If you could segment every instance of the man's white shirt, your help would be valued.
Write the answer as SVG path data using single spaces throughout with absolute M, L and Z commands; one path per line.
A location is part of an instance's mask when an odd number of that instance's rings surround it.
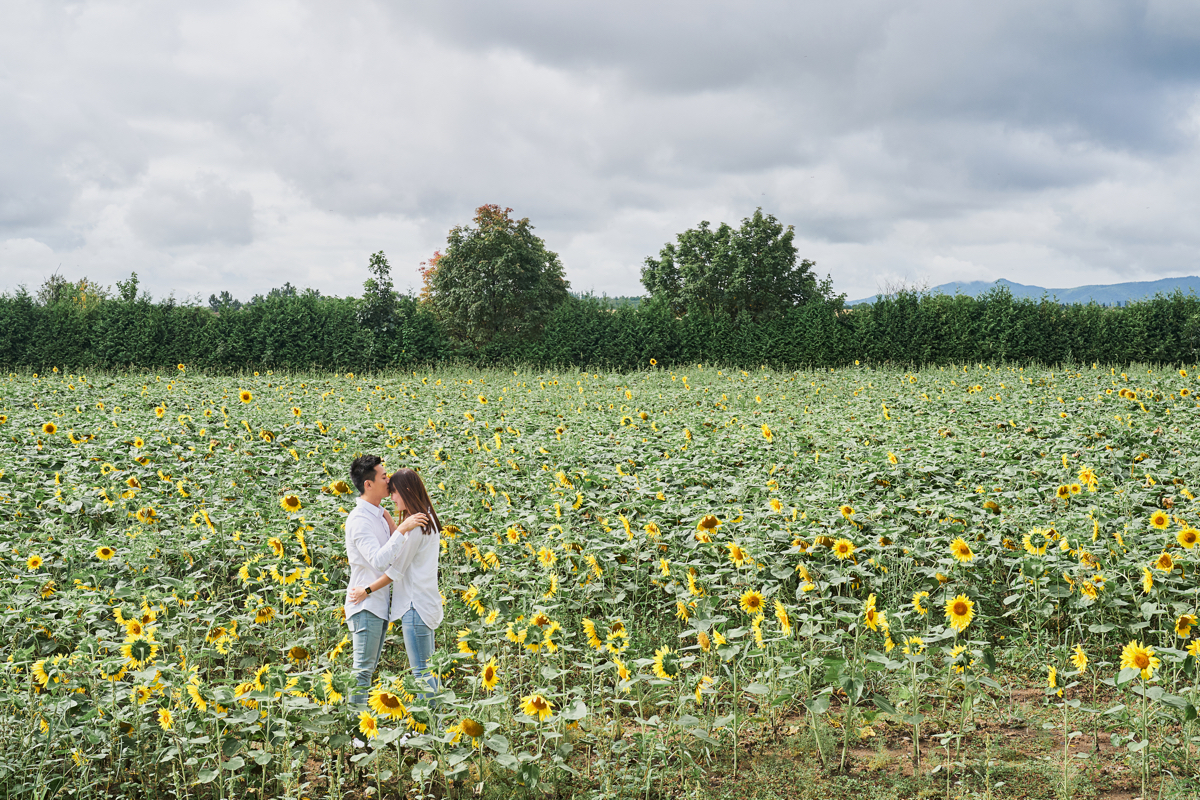
M 407 534 L 391 535 L 382 508 L 359 497 L 345 524 L 346 550 L 351 572 L 344 609 L 347 619 L 364 609 L 382 619 L 399 620 L 410 607 L 415 608 L 429 628 L 437 628 L 443 617 L 441 597 L 437 581 L 437 568 L 440 551 L 440 536 L 435 532 L 425 536 L 423 527 L 414 529 Z M 349 587 L 367 587 L 386 573 L 393 581 L 393 585 L 369 594 L 360 605 L 349 600 Z

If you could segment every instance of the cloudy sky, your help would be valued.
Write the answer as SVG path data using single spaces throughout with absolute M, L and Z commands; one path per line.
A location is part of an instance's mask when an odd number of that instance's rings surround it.
M 287 282 L 337 295 L 360 294 L 370 252 L 387 252 L 398 287 L 417 285 L 417 267 L 485 202 L 513 207 L 560 255 L 574 290 L 639 295 L 641 261 L 700 220 L 737 222 L 760 207 L 796 229 L 799 250 L 853 300 L 901 280 L 926 284 L 1002 278 L 1056 288 L 1200 273 L 1200 4 L 1194 0 L 930 2 L 541 2 L 55 2 L 0 0 L 0 291 L 36 287 L 53 271 L 110 284 L 136 270 L 154 296 L 195 297 L 226 290 L 243 299 Z

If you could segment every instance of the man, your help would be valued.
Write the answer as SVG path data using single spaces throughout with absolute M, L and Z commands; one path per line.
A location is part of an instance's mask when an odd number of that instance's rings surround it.
M 395 558 L 406 537 L 390 537 L 393 529 L 403 533 L 428 523 L 424 514 L 411 514 L 397 529 L 390 515 L 381 507 L 381 502 L 388 494 L 388 476 L 380 458 L 373 455 L 362 455 L 353 461 L 350 469 L 351 479 L 359 494 L 355 508 L 350 513 L 345 523 L 346 550 L 351 572 L 349 586 L 368 587 L 384 574 L 377 566 L 387 567 Z M 390 585 L 375 592 L 368 591 L 366 597 L 359 603 L 352 602 L 348 588 L 344 609 L 352 640 L 353 668 L 358 689 L 350 698 L 351 703 L 365 703 L 382 648 L 390 614 Z

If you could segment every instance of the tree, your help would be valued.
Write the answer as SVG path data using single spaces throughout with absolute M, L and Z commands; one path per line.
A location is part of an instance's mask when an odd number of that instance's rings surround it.
M 828 277 L 820 282 L 811 270 L 815 263 L 806 259 L 797 263 L 793 226 L 785 227 L 771 215 L 764 215 L 760 208 L 737 229 L 723 223 L 713 231 L 705 220 L 698 227 L 677 235 L 677 243 L 669 243 L 662 248 L 659 259 L 646 258 L 642 272 L 642 282 L 652 299 L 667 303 L 678 316 L 695 309 L 710 314 L 722 311 L 732 317 L 747 316 L 755 321 L 781 314 L 785 309 L 821 299 L 832 299 L 832 282 Z
M 533 338 L 540 332 L 552 310 L 567 299 L 569 287 L 557 255 L 546 249 L 543 240 L 536 236 L 528 218 L 514 220 L 509 215 L 513 209 L 485 204 L 476 209 L 475 227 L 458 226 L 449 231 L 447 248 L 429 274 L 431 303 L 434 311 L 454 339 L 472 344 L 478 348 L 499 337 Z
M 237 310 L 241 308 L 242 303 L 233 297 L 229 291 L 225 290 L 218 295 L 212 293 L 208 301 L 211 309 L 215 312 L 219 313 L 228 310 Z

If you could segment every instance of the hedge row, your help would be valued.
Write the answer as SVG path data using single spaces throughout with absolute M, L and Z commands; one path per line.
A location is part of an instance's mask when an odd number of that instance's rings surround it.
M 385 336 L 366 329 L 358 322 L 362 300 L 304 294 L 276 297 L 217 313 L 207 308 L 148 300 L 107 300 L 84 307 L 69 300 L 45 306 L 24 293 L 0 296 L 0 365 L 9 368 L 167 368 L 179 363 L 220 372 L 247 369 L 336 370 L 406 369 L 450 362 L 483 366 L 523 364 L 534 368 L 585 367 L 625 370 L 645 367 L 652 358 L 664 365 L 700 362 L 784 368 L 839 366 L 859 360 L 869 363 L 926 364 L 1008 361 L 1046 363 L 1195 363 L 1200 345 L 1200 298 L 1178 293 L 1119 308 L 1017 299 L 1001 287 L 979 298 L 902 293 L 849 309 L 838 303 L 814 302 L 758 324 L 718 315 L 686 314 L 679 318 L 653 301 L 613 310 L 592 299 L 572 298 L 557 308 L 536 340 L 496 340 L 479 350 L 453 344 L 429 310 L 410 297 L 399 297 L 394 320 Z

